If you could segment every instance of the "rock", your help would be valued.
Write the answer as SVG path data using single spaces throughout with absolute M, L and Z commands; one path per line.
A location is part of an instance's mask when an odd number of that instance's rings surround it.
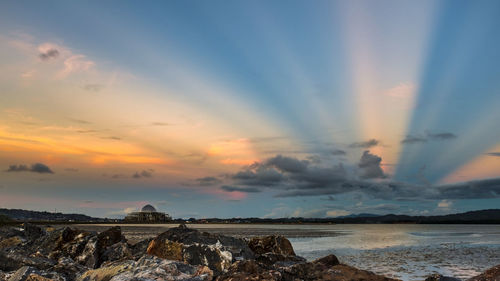
M 21 226 L 21 228 L 27 240 L 32 241 L 37 239 L 47 234 L 43 229 L 35 225 L 28 223 L 23 223 Z
M 213 275 L 211 270 L 203 266 L 194 266 L 176 261 L 166 260 L 152 256 L 144 256 L 137 261 L 128 260 L 106 266 L 96 269 L 87 271 L 76 280 L 81 281 L 118 281 L 141 280 L 201 280 L 211 280 Z
M 172 228 L 154 238 L 151 243 L 159 245 L 163 244 L 167 240 L 180 243 L 187 245 L 195 244 L 196 243 L 206 245 L 214 245 L 218 243 L 220 244 L 223 251 L 229 251 L 233 257 L 233 261 L 247 259 L 254 259 L 254 254 L 243 239 L 227 236 L 215 234 L 211 234 L 206 232 L 200 232 L 197 230 L 188 228 L 184 225 L 178 226 L 180 227 Z
M 185 245 L 181 243 L 168 240 L 153 239 L 148 248 L 147 253 L 161 258 L 186 262 L 192 265 L 204 265 L 218 273 L 222 272 L 230 266 L 232 262 L 232 254 L 228 251 L 223 251 L 221 244 L 209 245 L 205 245 L 197 243 L 190 245 Z
M 33 256 L 27 255 L 21 252 L 15 251 L 10 251 L 6 253 L 0 252 L 0 270 L 9 271 L 17 270 L 24 266 L 30 266 L 35 267 L 39 269 L 47 269 L 55 265 L 55 262 L 43 256 Z
M 75 280 L 79 281 L 108 281 L 115 276 L 132 268 L 133 261 L 128 261 L 117 265 L 113 265 L 91 270 L 85 272 Z
M 456 278 L 452 277 L 444 276 L 440 274 L 434 274 L 429 276 L 424 280 L 427 281 L 461 281 L 461 279 Z
M 98 234 L 97 236 L 98 248 L 103 249 L 112 245 L 119 242 L 126 242 L 126 238 L 122 235 L 120 226 L 115 226 Z
M 286 256 L 295 256 L 295 253 L 291 244 L 289 240 L 283 236 L 279 235 L 271 235 L 269 236 L 259 237 L 255 237 L 250 240 L 248 244 L 249 248 L 256 254 L 274 253 Z
M 86 244 L 84 249 L 82 253 L 78 256 L 76 257 L 76 261 L 81 264 L 90 268 L 94 269 L 98 267 L 100 262 L 99 257 L 98 239 L 95 236 L 90 238 Z
M 35 273 L 39 273 L 38 270 L 32 267 L 26 266 L 24 266 L 20 268 L 7 280 L 10 281 L 26 281 L 27 279 L 30 274 Z
M 303 258 L 298 256 L 293 255 L 286 256 L 281 254 L 271 253 L 264 253 L 266 254 L 259 255 L 256 259 L 257 262 L 267 265 L 286 266 L 290 266 L 298 263 L 302 263 L 306 261 L 307 260 Z
M 330 266 L 319 262 L 315 263 L 304 263 L 295 265 L 290 267 L 282 268 L 281 269 L 284 281 L 300 280 L 309 281 L 318 280 L 333 281 L 339 280 L 360 281 L 364 280 L 377 281 L 392 281 L 396 280 L 384 276 L 378 275 L 370 271 L 360 270 L 353 267 L 341 264 Z
M 17 246 L 23 243 L 23 239 L 19 236 L 15 236 L 7 238 L 0 240 L 0 249 L 9 248 Z
M 338 259 L 335 255 L 332 254 L 315 260 L 313 263 L 320 263 L 326 266 L 334 266 L 340 264 L 339 260 Z
M 281 280 L 282 278 L 281 273 L 276 270 L 271 270 L 262 266 L 262 264 L 258 263 L 254 260 L 245 260 L 241 261 L 238 261 L 232 264 L 230 268 L 227 271 L 227 272 L 219 276 L 214 280 L 219 281 L 225 281 L 262 280 Z
M 147 249 L 147 254 L 156 256 L 162 258 L 166 259 L 182 261 L 183 259 L 183 252 L 184 244 L 177 242 L 169 240 L 159 239 L 153 239 L 150 243 Z
M 136 243 L 136 244 L 130 246 L 130 249 L 133 257 L 136 259 L 140 258 L 142 256 L 147 253 L 147 249 L 153 238 L 149 238 Z
M 144 256 L 132 265 L 131 269 L 114 276 L 110 281 L 146 280 L 193 280 L 191 281 L 200 280 L 212 280 L 213 272 L 205 266 L 194 266 L 175 261 L 165 260 L 149 256 Z
M 24 280 L 29 281 L 53 281 L 56 279 L 44 277 L 40 275 L 32 273 Z
M 90 269 L 77 263 L 72 259 L 68 257 L 62 257 L 58 260 L 58 264 L 53 267 L 52 270 L 58 273 L 63 276 L 67 280 L 74 280 L 79 276 Z
M 183 249 L 183 260 L 189 264 L 194 265 L 202 265 L 207 266 L 211 269 L 217 274 L 224 272 L 231 265 L 232 261 L 232 254 L 228 251 L 223 251 L 220 245 L 208 245 L 194 244 L 188 246 Z
M 101 257 L 101 261 L 104 262 L 117 261 L 119 260 L 130 259 L 133 257 L 131 252 L 127 243 L 123 242 L 120 242 L 113 245 L 112 245 L 105 250 Z
M 491 268 L 490 268 L 483 273 L 479 275 L 469 279 L 469 281 L 500 281 L 500 265 L 498 265 Z

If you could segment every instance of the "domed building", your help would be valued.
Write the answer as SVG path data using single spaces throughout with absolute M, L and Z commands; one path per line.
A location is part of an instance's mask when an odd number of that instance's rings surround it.
M 168 222 L 172 219 L 171 218 L 168 214 L 160 212 L 157 211 L 152 205 L 148 204 L 143 207 L 142 208 L 140 212 L 133 212 L 129 214 L 125 217 L 124 221 L 128 222 L 145 223 L 159 223 Z

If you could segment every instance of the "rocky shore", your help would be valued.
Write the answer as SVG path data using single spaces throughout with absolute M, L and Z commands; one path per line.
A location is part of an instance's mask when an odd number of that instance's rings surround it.
M 219 281 L 240 280 L 373 280 L 396 280 L 341 263 L 333 254 L 310 262 L 296 255 L 290 242 L 284 236 L 272 235 L 245 239 L 199 231 L 182 225 L 168 230 L 155 237 L 131 244 L 126 240 L 119 227 L 113 227 L 99 233 L 67 227 L 57 229 L 27 224 L 16 227 L 0 227 L 0 280 L 13 281 L 67 281 L 71 280 L 84 281 L 118 281 L 133 280 L 137 281 L 156 280 L 215 280 Z M 490 269 L 469 281 L 500 281 L 500 265 Z M 459 279 L 437 275 L 427 277 L 426 281 L 450 281 Z

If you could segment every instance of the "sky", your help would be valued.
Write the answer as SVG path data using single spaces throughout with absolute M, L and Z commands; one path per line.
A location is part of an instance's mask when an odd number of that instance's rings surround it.
M 148 203 L 176 218 L 239 217 L 332 217 L 361 213 L 385 214 L 436 215 L 500 207 L 500 35 L 500 2 L 495 0 L 405 1 L 322 1 L 241 1 L 25 1 L 1 1 L 0 6 L 0 207 L 85 214 L 98 217 L 120 218 Z

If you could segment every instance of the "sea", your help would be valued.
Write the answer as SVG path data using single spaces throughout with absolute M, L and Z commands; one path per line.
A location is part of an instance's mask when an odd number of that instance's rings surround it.
M 270 224 L 196 224 L 187 226 L 204 231 L 242 237 L 248 237 L 260 235 L 281 234 L 285 236 L 290 240 L 297 255 L 311 260 L 331 254 L 335 255 L 339 258 L 340 262 L 390 277 L 406 280 L 424 280 L 428 275 L 436 273 L 462 279 L 467 279 L 483 272 L 490 267 L 500 264 L 500 225 L 456 225 L 394 224 L 296 224 L 292 225 Z M 124 235 L 128 238 L 136 241 L 149 237 L 153 237 L 171 227 L 178 225 L 121 225 Z M 85 229 L 100 231 L 105 229 L 108 225 L 79 225 Z

